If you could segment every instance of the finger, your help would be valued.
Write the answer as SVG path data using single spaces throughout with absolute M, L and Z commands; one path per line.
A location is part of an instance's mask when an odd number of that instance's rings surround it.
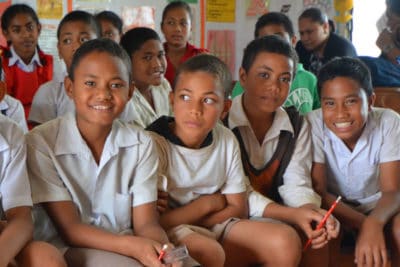
M 388 256 L 386 248 L 382 248 L 384 249 L 381 249 L 381 253 L 379 254 L 381 254 L 382 262 L 382 266 L 387 266 L 388 264 Z
M 374 249 L 372 252 L 372 257 L 373 259 L 372 266 L 380 267 L 382 263 L 382 261 L 381 254 L 379 249 Z
M 365 267 L 373 267 L 373 255 L 372 251 L 368 250 L 370 251 L 364 252 L 362 253 L 364 258 L 365 258 Z
M 164 191 L 158 190 L 158 197 L 161 198 L 168 198 L 168 193 Z

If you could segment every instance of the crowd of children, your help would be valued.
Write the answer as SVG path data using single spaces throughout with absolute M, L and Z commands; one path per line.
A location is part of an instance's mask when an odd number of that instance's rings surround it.
M 66 69 L 53 75 L 53 59 L 41 51 L 37 44 L 41 26 L 35 11 L 26 4 L 15 4 L 6 9 L 1 18 L 2 30 L 8 42 L 2 53 L 2 74 L 0 84 L 0 239 L 0 267 L 33 266 L 79 267 L 110 266 L 286 266 L 338 266 L 342 240 L 355 236 L 354 262 L 358 266 L 400 266 L 400 115 L 391 110 L 373 107 L 375 96 L 368 67 L 357 58 L 343 57 L 324 62 L 319 58 L 317 77 L 303 68 L 295 50 L 296 40 L 291 20 L 282 13 L 271 12 L 260 17 L 255 28 L 255 38 L 245 48 L 234 93 L 230 70 L 219 58 L 189 44 L 192 17 L 189 5 L 183 1 L 172 1 L 164 8 L 161 26 L 166 42 L 152 29 L 140 27 L 123 32 L 121 19 L 113 12 L 105 11 L 95 15 L 79 10 L 70 12 L 60 21 L 57 31 L 57 49 Z M 167 264 L 162 258 L 176 247 L 185 245 L 190 257 Z M 314 9 L 304 13 L 300 20 L 313 23 Z M 332 215 L 327 211 L 338 197 L 342 197 Z M 322 228 L 315 226 L 324 220 Z

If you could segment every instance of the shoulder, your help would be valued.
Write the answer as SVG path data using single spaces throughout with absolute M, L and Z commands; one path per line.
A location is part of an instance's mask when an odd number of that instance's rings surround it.
M 18 126 L 18 124 L 5 116 L 0 114 L 0 140 L 1 143 L 0 146 L 2 146 L 6 145 L 10 147 L 19 144 L 23 143 L 24 137 L 24 133 L 22 129 Z
M 195 46 L 192 44 L 188 43 L 187 46 L 187 51 L 192 54 L 195 55 L 203 53 L 209 53 L 209 51 L 208 50 L 204 48 L 200 48 Z
M 373 107 L 369 114 L 369 119 L 370 119 L 382 127 L 390 126 L 391 127 L 395 127 L 400 126 L 400 115 L 391 109 L 385 108 L 383 108 Z
M 30 131 L 26 134 L 26 140 L 28 145 L 32 145 L 36 146 L 45 143 L 51 147 L 54 147 L 57 139 L 58 133 L 62 123 L 67 118 L 63 117 L 59 117 L 55 119 L 54 119 L 35 127 Z M 69 142 L 66 139 L 65 142 Z
M 295 79 L 299 77 L 299 76 L 303 79 L 314 80 L 316 81 L 317 79 L 315 75 L 309 71 L 308 71 L 304 69 L 302 64 L 300 63 L 298 63 L 296 73 Z
M 147 144 L 151 142 L 151 138 L 148 132 L 146 132 L 143 128 L 132 123 L 126 122 L 118 119 L 114 121 L 113 126 L 113 130 L 116 134 L 116 138 L 121 144 L 130 145 L 143 144 Z
M 330 49 L 336 50 L 339 49 L 339 51 L 342 50 L 350 50 L 355 52 L 355 49 L 352 43 L 347 39 L 335 33 L 331 33 L 328 40 L 328 43 L 330 47 Z M 356 56 L 355 54 L 354 56 Z

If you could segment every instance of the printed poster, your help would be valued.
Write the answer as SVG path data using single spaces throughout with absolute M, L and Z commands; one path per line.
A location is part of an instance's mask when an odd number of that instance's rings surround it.
M 37 5 L 37 13 L 40 19 L 61 19 L 63 16 L 63 0 L 37 0 L 36 7 Z
M 310 7 L 316 7 L 320 9 L 328 14 L 332 14 L 333 10 L 333 1 L 335 0 L 304 0 L 304 6 L 305 8 Z
M 222 22 L 231 23 L 235 22 L 235 11 L 236 5 L 235 1 L 229 0 L 207 0 L 206 3 L 206 18 L 208 22 Z
M 259 16 L 268 12 L 269 2 L 269 0 L 247 0 L 247 9 L 246 16 L 249 17 Z
M 232 76 L 235 72 L 235 30 L 209 30 L 207 38 L 208 42 L 207 48 L 212 54 L 216 56 L 226 63 L 232 74 Z
M 184 0 L 182 1 L 190 4 L 194 4 L 198 3 L 198 0 Z M 168 2 L 172 2 L 177 0 L 168 0 Z
M 124 32 L 130 29 L 137 27 L 146 27 L 154 29 L 155 27 L 155 8 L 149 6 L 133 7 L 123 6 L 121 15 L 124 25 Z

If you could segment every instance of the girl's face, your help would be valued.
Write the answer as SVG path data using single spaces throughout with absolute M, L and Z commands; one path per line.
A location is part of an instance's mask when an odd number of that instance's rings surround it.
M 183 8 L 176 8 L 168 11 L 161 26 L 161 29 L 168 44 L 175 47 L 185 47 L 188 40 L 190 36 L 191 30 L 191 19 L 189 13 Z
M 99 22 L 101 30 L 101 37 L 110 39 L 116 42 L 117 43 L 121 42 L 120 41 L 121 36 L 118 29 L 117 29 L 110 21 L 103 19 L 99 21 Z
M 5 31 L 3 29 L 3 34 L 8 41 L 10 41 L 15 51 L 18 55 L 24 62 L 28 64 L 32 58 L 35 52 L 41 28 L 41 25 L 36 23 L 34 19 L 28 14 L 24 13 L 19 13 L 12 18 L 8 27 Z
M 83 43 L 89 40 L 97 38 L 96 32 L 92 29 L 90 25 L 84 22 L 80 21 L 71 21 L 65 23 L 61 28 L 57 46 L 58 48 L 60 58 L 64 61 L 68 70 L 71 64 L 72 58 L 75 52 L 81 45 Z
M 140 49 L 135 51 L 131 56 L 132 63 L 133 79 L 135 86 L 140 89 L 147 89 L 151 85 L 160 85 L 166 68 L 166 62 L 165 53 L 162 45 L 160 41 L 154 39 L 150 39 L 143 43 Z
M 328 38 L 329 34 L 329 23 L 320 24 L 319 22 L 313 21 L 309 18 L 303 18 L 299 20 L 299 26 L 300 38 L 303 45 L 307 50 L 312 51 L 317 50 L 324 42 Z

